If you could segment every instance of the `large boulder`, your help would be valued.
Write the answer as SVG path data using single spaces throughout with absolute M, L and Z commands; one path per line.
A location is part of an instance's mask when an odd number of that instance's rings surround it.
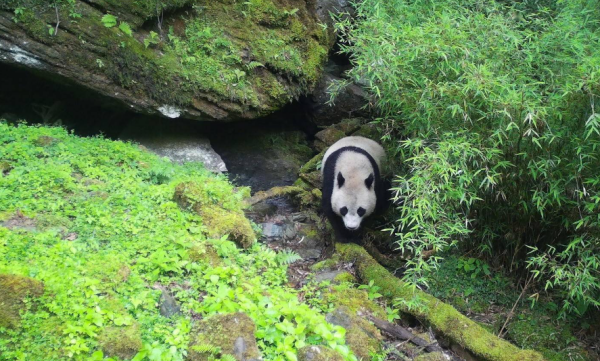
M 6 0 L 0 2 L 0 62 L 23 67 L 65 83 L 79 85 L 116 100 L 135 111 L 146 114 L 159 114 L 171 118 L 182 117 L 205 120 L 229 120 L 253 118 L 270 113 L 302 94 L 310 92 L 319 80 L 323 66 L 333 43 L 330 31 L 321 25 L 327 6 L 317 11 L 318 3 L 302 0 L 260 0 L 244 1 L 222 0 L 178 0 L 146 1 L 80 0 L 51 2 L 43 0 Z
M 29 297 L 38 297 L 42 295 L 44 291 L 43 284 L 38 281 L 28 277 L 8 274 L 0 274 L 0 328 L 14 328 L 18 326 L 20 319 L 20 313 L 25 310 L 27 305 L 26 300 Z
M 302 104 L 306 110 L 308 119 L 317 126 L 327 126 L 335 124 L 347 118 L 356 117 L 369 117 L 370 113 L 368 106 L 369 102 L 368 94 L 358 85 L 348 80 L 344 74 L 346 67 L 337 65 L 330 61 L 326 66 L 323 74 L 316 85 L 312 93 L 307 96 L 302 98 Z M 332 94 L 335 94 L 333 103 L 331 102 Z

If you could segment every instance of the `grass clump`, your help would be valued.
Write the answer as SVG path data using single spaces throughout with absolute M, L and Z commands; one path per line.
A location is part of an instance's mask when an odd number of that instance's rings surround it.
M 191 320 L 222 313 L 244 312 L 255 322 L 257 346 L 265 359 L 280 360 L 294 357 L 298 349 L 308 345 L 327 345 L 349 360 L 356 359 L 345 344 L 344 329 L 327 324 L 322 313 L 299 301 L 296 291 L 287 287 L 287 259 L 254 242 L 247 250 L 239 250 L 223 231 L 206 222 L 202 215 L 182 209 L 173 199 L 179 184 L 204 184 L 194 193 L 198 201 L 235 213 L 242 212 L 245 190 L 237 190 L 223 177 L 208 172 L 199 164 L 177 165 L 146 152 L 134 145 L 100 138 L 79 138 L 60 128 L 13 126 L 0 122 L 0 162 L 8 162 L 12 169 L 0 178 L 0 218 L 11 227 L 0 226 L 0 274 L 26 276 L 44 285 L 44 294 L 35 293 L 35 307 L 20 308 L 19 327 L 0 326 L 0 352 L 3 360 L 100 360 L 104 357 L 141 359 L 183 360 L 190 351 L 193 324 Z M 169 318 L 159 315 L 159 298 L 164 288 L 174 296 L 182 312 Z M 34 141 L 42 137 L 51 137 L 54 141 L 42 147 Z M 18 221 L 28 226 L 18 228 Z

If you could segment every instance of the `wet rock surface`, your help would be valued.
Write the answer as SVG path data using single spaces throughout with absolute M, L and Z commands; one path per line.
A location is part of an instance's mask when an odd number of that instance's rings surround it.
M 233 126 L 228 130 L 223 131 L 211 138 L 213 147 L 220 155 L 227 165 L 229 178 L 237 184 L 251 187 L 253 192 L 268 190 L 273 187 L 291 185 L 298 178 L 298 171 L 302 165 L 312 157 L 313 151 L 306 140 L 306 135 L 297 129 L 275 124 L 272 129 L 243 129 Z
M 228 170 L 221 156 L 213 149 L 209 139 L 192 126 L 188 126 L 184 123 L 170 124 L 162 122 L 152 122 L 147 119 L 133 119 L 128 125 L 118 138 L 133 141 L 142 145 L 151 151 L 161 156 L 169 158 L 170 160 L 178 163 L 191 162 L 199 162 L 203 164 L 206 169 L 215 172 L 224 172 Z
M 165 317 L 169 318 L 180 313 L 181 311 L 180 307 L 175 299 L 171 293 L 167 289 L 163 289 L 161 294 L 159 304 L 160 302 L 160 314 Z

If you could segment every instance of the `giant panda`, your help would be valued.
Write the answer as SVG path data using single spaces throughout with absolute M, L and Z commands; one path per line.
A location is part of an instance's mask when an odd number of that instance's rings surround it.
M 345 243 L 349 242 L 360 243 L 360 229 L 362 221 L 373 213 L 381 211 L 387 203 L 387 190 L 381 178 L 380 169 L 385 157 L 385 152 L 381 145 L 370 139 L 358 136 L 350 136 L 341 139 L 332 145 L 325 153 L 322 162 L 322 177 L 323 181 L 322 198 L 322 210 L 334 229 L 337 241 Z

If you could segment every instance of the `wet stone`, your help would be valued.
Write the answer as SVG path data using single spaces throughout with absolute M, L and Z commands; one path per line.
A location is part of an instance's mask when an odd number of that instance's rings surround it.
M 180 313 L 180 307 L 177 303 L 173 296 L 167 290 L 163 290 L 161 294 L 160 301 L 160 314 L 165 317 L 169 318 L 175 315 Z
M 328 271 L 317 273 L 315 276 L 315 281 L 318 283 L 325 281 L 334 281 L 335 278 L 339 275 L 346 272 L 347 271 L 341 270 L 335 270 L 333 271 Z

